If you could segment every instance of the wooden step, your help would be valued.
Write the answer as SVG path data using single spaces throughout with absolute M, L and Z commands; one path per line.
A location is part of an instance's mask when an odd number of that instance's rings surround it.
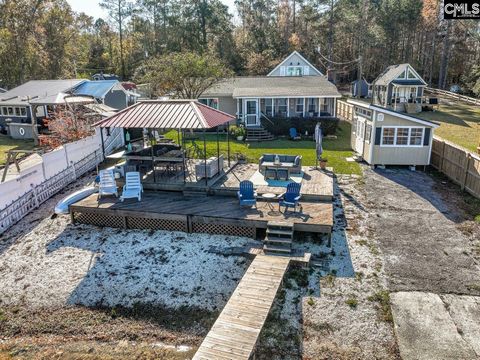
M 264 240 L 264 242 L 271 243 L 283 244 L 288 245 L 288 244 L 290 245 L 292 244 L 292 240 L 291 239 L 283 238 L 278 238 L 266 237 Z
M 265 252 L 280 253 L 290 254 L 291 252 L 291 248 L 287 247 L 271 245 L 264 245 L 263 249 L 264 249 Z
M 291 237 L 293 236 L 293 229 L 288 229 L 288 230 L 276 228 L 273 228 L 269 227 L 266 232 L 268 237 L 269 234 L 279 235 L 283 235 Z

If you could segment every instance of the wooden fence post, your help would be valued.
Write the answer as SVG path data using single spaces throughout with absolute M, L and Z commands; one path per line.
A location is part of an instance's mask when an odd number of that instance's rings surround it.
M 38 194 L 37 193 L 36 188 L 32 183 L 31 186 L 34 198 L 35 203 L 35 207 L 38 208 L 39 206 Z
M 445 141 L 442 141 L 442 148 L 440 162 L 439 166 L 440 165 L 438 170 L 441 172 L 443 172 L 444 159 L 445 155 L 445 149 L 446 145 Z
M 463 178 L 461 187 L 462 191 L 465 190 L 466 185 L 468 178 L 469 172 L 470 162 L 472 158 L 471 154 L 469 153 L 467 153 L 467 157 L 466 166 L 464 170 L 464 176 Z

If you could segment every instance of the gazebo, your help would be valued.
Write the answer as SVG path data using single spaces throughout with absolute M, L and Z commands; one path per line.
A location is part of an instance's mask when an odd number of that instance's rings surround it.
M 196 150 L 200 150 L 195 141 L 195 137 L 186 135 L 201 132 L 203 143 L 203 168 L 201 172 L 207 187 L 209 179 L 209 166 L 216 160 L 217 175 L 223 173 L 223 167 L 220 156 L 219 127 L 225 126 L 227 139 L 227 162 L 230 169 L 230 155 L 229 124 L 235 117 L 193 100 L 150 100 L 139 102 L 93 125 L 102 128 L 122 128 L 128 131 L 135 129 L 142 129 L 143 133 L 149 136 L 149 143 L 147 147 L 144 140 L 140 148 L 135 149 L 131 143 L 130 135 L 126 135 L 127 149 L 123 155 L 126 160 L 127 169 L 137 166 L 138 171 L 145 170 L 145 176 L 151 170 L 153 174 L 153 182 L 158 183 L 156 175 L 156 165 L 164 165 L 166 169 L 173 168 L 178 171 L 179 166 L 183 173 L 183 184 L 187 183 L 187 172 L 189 172 L 189 161 L 191 157 L 186 152 L 186 143 L 191 140 Z M 216 158 L 207 159 L 207 132 L 212 130 L 216 133 L 217 154 Z M 157 135 L 166 130 L 177 130 L 178 145 L 173 140 Z M 198 182 L 199 165 L 197 161 L 195 182 Z M 103 145 L 103 131 L 101 136 Z

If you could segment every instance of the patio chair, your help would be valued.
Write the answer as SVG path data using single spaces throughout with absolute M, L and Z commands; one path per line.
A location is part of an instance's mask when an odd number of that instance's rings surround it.
M 301 184 L 293 182 L 293 183 L 288 184 L 286 192 L 280 196 L 279 207 L 279 211 L 281 206 L 285 206 L 285 212 L 287 211 L 289 207 L 293 207 L 294 208 L 294 212 L 296 212 L 296 208 L 298 204 L 299 206 L 299 201 L 301 197 L 300 191 L 301 187 Z
M 113 169 L 109 169 L 107 170 L 101 170 L 99 174 L 99 182 L 98 197 L 96 198 L 100 199 L 102 195 L 114 195 L 118 198 L 118 190 L 115 179 Z
M 292 128 L 289 129 L 289 132 L 291 140 L 300 140 L 301 138 L 301 136 L 297 134 L 297 129 L 292 127 Z
M 240 188 L 238 192 L 237 193 L 239 199 L 240 205 L 241 206 L 253 206 L 257 207 L 256 202 L 257 193 L 254 191 L 253 184 L 252 182 L 248 180 L 243 180 L 245 181 L 240 182 Z
M 141 183 L 140 176 L 140 172 L 127 172 L 125 178 L 126 182 L 123 188 L 123 192 L 120 198 L 122 202 L 127 198 L 137 198 L 139 202 L 141 199 L 141 194 L 143 191 L 143 187 Z

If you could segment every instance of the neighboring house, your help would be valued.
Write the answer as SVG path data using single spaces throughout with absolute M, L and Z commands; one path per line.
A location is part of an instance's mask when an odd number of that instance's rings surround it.
M 393 109 L 397 111 L 408 112 L 420 112 L 424 90 L 427 84 L 413 68 L 411 65 L 407 64 L 394 65 L 390 66 L 381 74 L 377 78 L 373 83 L 373 88 L 372 93 L 374 104 Z
M 359 93 L 360 98 L 367 98 L 371 97 L 371 84 L 367 82 L 363 77 L 360 81 L 356 80 L 351 83 L 351 96 L 353 97 L 357 97 Z
M 327 80 L 325 76 L 299 54 L 295 51 L 266 76 L 234 77 L 223 81 L 213 86 L 202 94 L 198 101 L 235 116 L 248 127 L 259 127 L 263 118 L 284 117 L 335 117 L 335 99 L 341 97 L 336 87 Z
M 430 162 L 433 134 L 434 129 L 439 126 L 435 123 L 424 120 L 408 114 L 401 113 L 362 101 L 350 99 L 346 101 L 353 106 L 353 121 L 351 135 L 352 148 L 370 165 L 394 165 L 427 166 Z
M 69 90 L 85 81 L 78 79 L 72 79 L 68 80 L 32 80 L 10 90 L 0 94 L 0 126 L 4 132 L 9 124 L 22 124 L 21 127 L 12 125 L 12 129 L 14 128 L 18 130 L 18 135 L 23 138 L 31 138 L 32 130 L 31 125 L 33 121 L 32 114 L 35 113 L 36 123 L 47 116 L 47 108 L 52 102 L 52 100 L 65 95 Z M 15 134 L 9 134 L 15 137 Z
M 127 91 L 118 80 L 106 80 L 92 81 L 88 80 L 71 89 L 72 94 L 82 96 L 92 96 L 99 102 L 115 109 L 121 110 L 135 103 L 138 95 L 130 91 Z

